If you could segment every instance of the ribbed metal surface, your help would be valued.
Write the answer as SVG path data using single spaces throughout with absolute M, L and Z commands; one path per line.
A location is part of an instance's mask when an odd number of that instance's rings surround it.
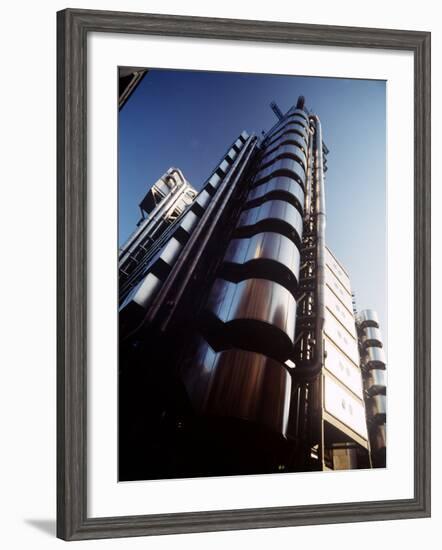
M 309 127 L 309 123 L 305 119 L 300 113 L 293 113 L 283 119 L 274 130 L 273 134 L 279 131 L 288 124 L 292 124 L 299 125 L 303 130 L 307 131 Z
M 223 347 L 228 343 L 241 347 L 263 353 L 281 360 L 285 360 L 292 354 L 295 330 L 296 302 L 292 294 L 285 288 L 279 284 L 265 279 L 248 279 L 237 284 L 217 278 L 210 294 L 207 309 L 222 325 L 215 326 L 216 332 L 215 336 Z
M 297 283 L 299 275 L 300 255 L 298 248 L 291 240 L 283 235 L 276 233 L 259 233 L 250 238 L 234 239 L 231 241 L 224 257 L 224 262 L 235 264 L 241 267 L 243 274 L 247 273 L 249 277 L 261 277 L 278 282 L 284 286 L 289 285 L 293 288 L 293 285 Z
M 370 346 L 365 349 L 364 364 L 369 368 L 385 368 L 386 364 L 386 361 L 384 349 L 378 347 Z
M 304 192 L 299 183 L 288 177 L 284 176 L 279 176 L 257 186 L 250 191 L 247 197 L 247 203 L 263 199 L 268 196 L 269 201 L 276 194 L 280 199 L 285 195 L 294 203 L 298 205 L 298 209 L 302 209 L 304 204 Z
M 381 369 L 373 369 L 370 370 L 366 379 L 367 391 L 372 395 L 379 393 L 385 393 L 386 387 L 386 371 Z
M 207 343 L 201 343 L 194 360 L 183 367 L 181 373 L 189 398 L 198 412 L 210 415 L 237 418 L 262 425 L 285 437 L 287 428 L 291 385 L 291 377 L 282 364 L 258 353 L 242 350 L 229 350 L 216 353 Z
M 282 142 L 277 148 L 273 148 L 262 157 L 260 165 L 262 167 L 266 166 L 277 158 L 282 157 L 293 157 L 298 160 L 298 161 L 306 171 L 307 165 L 307 161 L 306 156 L 303 150 L 297 144 L 291 143 L 286 143 Z
M 285 122 L 274 131 L 269 138 L 269 143 L 280 137 L 282 134 L 288 132 L 288 131 L 298 133 L 307 143 L 308 139 L 308 131 L 301 125 L 292 121 L 287 122 L 289 123 Z
M 302 117 L 308 124 L 308 116 L 304 110 L 293 108 L 295 109 L 290 109 L 289 113 L 291 114 L 289 115 L 296 115 L 294 114 L 300 115 L 301 119 Z
M 274 162 L 269 166 L 259 171 L 256 175 L 254 180 L 255 184 L 259 183 L 260 181 L 269 179 L 272 177 L 281 175 L 291 177 L 300 182 L 304 189 L 305 187 L 305 171 L 299 163 L 291 158 L 282 158 Z
M 297 133 L 288 131 L 288 132 L 284 133 L 279 137 L 268 144 L 264 152 L 264 155 L 267 155 L 278 147 L 286 143 L 294 143 L 303 150 L 306 151 L 306 140 Z
M 364 346 L 375 346 L 382 347 L 382 338 L 381 333 L 379 329 L 374 327 L 365 327 L 362 332 L 361 341 Z
M 379 321 L 378 316 L 376 311 L 371 309 L 367 309 L 359 312 L 359 322 L 362 328 L 369 327 L 369 326 L 377 328 L 379 328 Z
M 303 222 L 302 218 L 298 210 L 291 204 L 285 201 L 277 200 L 270 200 L 256 207 L 244 211 L 241 215 L 237 225 L 237 231 L 248 236 L 258 232 L 271 231 L 276 231 L 284 234 L 293 240 L 296 244 L 300 243 L 302 238 Z

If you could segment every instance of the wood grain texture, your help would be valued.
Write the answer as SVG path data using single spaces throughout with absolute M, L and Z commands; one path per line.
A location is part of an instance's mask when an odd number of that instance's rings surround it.
M 423 32 L 224 19 L 81 10 L 65 10 L 57 14 L 57 83 L 58 93 L 57 116 L 57 302 L 57 536 L 69 540 L 276 527 L 423 517 L 430 516 L 430 217 L 430 33 Z M 87 450 L 86 415 L 87 393 L 87 215 L 87 153 L 86 148 L 87 32 L 104 32 L 308 44 L 412 51 L 414 55 L 415 99 L 414 109 L 415 123 L 415 244 L 415 318 L 414 322 L 415 340 L 414 374 L 415 380 L 415 469 L 414 474 L 415 492 L 414 499 L 320 505 L 96 518 L 87 518 Z

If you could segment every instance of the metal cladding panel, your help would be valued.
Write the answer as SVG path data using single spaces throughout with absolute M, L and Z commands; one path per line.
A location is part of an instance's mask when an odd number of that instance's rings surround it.
M 364 346 L 375 346 L 382 347 L 382 338 L 381 333 L 379 329 L 374 327 L 365 327 L 362 331 L 361 341 Z
M 224 417 L 236 418 L 263 425 L 282 436 L 286 436 L 289 412 L 291 385 L 291 377 L 282 364 L 258 353 L 242 350 L 229 350 L 216 353 L 207 343 L 202 342 L 198 350 L 195 360 L 183 366 L 181 373 L 190 400 L 199 413 Z
M 309 121 L 308 116 L 306 112 L 302 109 L 296 108 L 292 108 L 294 109 L 290 109 L 289 114 L 291 115 L 295 115 L 295 114 L 299 115 L 307 122 Z
M 297 125 L 289 124 L 282 129 L 282 130 L 278 132 L 273 134 L 266 145 L 267 149 L 273 148 L 276 144 L 287 139 L 297 139 L 293 136 L 296 136 L 300 141 L 300 146 L 304 148 L 306 152 L 308 148 L 308 133 L 304 132 L 302 128 Z
M 326 283 L 329 287 L 334 293 L 341 301 L 346 308 L 351 312 L 353 307 L 351 294 L 349 293 L 333 274 L 328 265 L 325 271 L 325 279 Z
M 379 328 L 379 321 L 377 313 L 375 310 L 367 309 L 359 312 L 358 318 L 362 328 L 369 326 L 375 327 Z
M 326 309 L 324 332 L 335 344 L 339 348 L 356 364 L 359 365 L 359 353 L 356 339 L 352 337 L 335 317 Z
M 260 165 L 263 167 L 272 162 L 277 158 L 283 156 L 287 157 L 292 156 L 296 157 L 302 166 L 305 172 L 307 165 L 307 159 L 305 154 L 303 150 L 298 145 L 291 143 L 281 143 L 278 147 L 271 150 L 263 156 Z
M 199 220 L 198 216 L 194 213 L 192 211 L 188 211 L 184 216 L 182 220 L 179 225 L 181 228 L 189 234 L 193 231 L 194 228 L 197 224 Z
M 249 262 L 259 263 L 261 261 L 271 261 L 282 266 L 292 274 L 293 277 L 297 282 L 299 277 L 300 257 L 300 253 L 296 245 L 288 238 L 283 235 L 276 233 L 259 233 L 249 238 L 234 239 L 230 242 L 224 258 L 225 262 L 233 263 L 243 265 Z
M 228 152 L 226 156 L 228 157 L 233 161 L 234 161 L 238 153 L 237 154 L 236 150 L 232 147 Z
M 205 190 L 201 190 L 194 202 L 198 204 L 204 209 L 205 209 L 211 199 L 211 197 L 207 191 Z
M 347 391 L 329 376 L 324 376 L 324 407 L 327 412 L 364 438 L 368 440 L 366 417 L 363 402 Z
M 285 121 L 271 134 L 270 139 L 272 141 L 276 139 L 281 135 L 289 131 L 298 133 L 307 143 L 309 138 L 309 131 L 303 126 L 296 121 Z
M 300 184 L 288 177 L 284 176 L 278 176 L 266 182 L 251 189 L 247 197 L 248 202 L 264 198 L 267 195 L 271 193 L 286 193 L 291 196 L 302 208 L 304 204 L 304 192 Z
M 379 422 L 383 423 L 386 419 L 386 414 L 387 410 L 386 405 L 386 395 L 375 395 L 370 398 L 367 402 L 368 411 L 369 415 Z
M 234 146 L 238 148 L 239 151 L 243 146 L 243 143 L 241 139 L 240 140 L 239 138 L 235 141 Z
M 276 139 L 268 144 L 265 149 L 264 156 L 268 154 L 277 148 L 281 145 L 285 143 L 296 143 L 304 152 L 306 149 L 306 143 L 305 139 L 298 134 L 294 132 L 289 131 L 286 133 L 284 133 Z
M 386 371 L 381 369 L 374 369 L 370 370 L 366 380 L 367 387 L 367 391 L 372 395 L 379 393 L 385 393 L 386 387 Z
M 222 180 L 222 178 L 216 173 L 214 173 L 210 178 L 208 181 L 208 184 L 214 189 L 216 189 L 219 185 Z
M 329 371 L 354 393 L 360 398 L 362 399 L 363 395 L 362 378 L 361 370 L 327 338 L 325 338 L 325 349 L 326 353 L 325 362 L 325 368 Z
M 293 343 L 295 326 L 296 302 L 292 294 L 286 289 L 277 283 L 263 279 L 248 279 L 235 284 L 221 279 L 216 279 L 210 301 L 210 310 L 224 323 L 239 319 L 260 321 L 273 326 L 284 332 Z
M 296 302 L 292 294 L 280 284 L 264 279 L 249 279 L 236 283 L 217 279 L 210 294 L 208 304 L 208 311 L 220 322 L 225 325 L 217 327 L 219 341 L 234 343 L 236 346 L 254 350 L 285 361 L 293 351 L 296 313 Z M 225 335 L 218 333 L 224 331 Z
M 226 160 L 225 159 L 220 163 L 219 168 L 221 170 L 226 174 L 229 171 L 230 167 L 230 163 Z
M 159 257 L 163 261 L 170 266 L 172 266 L 176 260 L 180 253 L 183 246 L 176 238 L 172 237 L 167 243 L 164 247 Z
M 122 310 L 132 302 L 145 309 L 149 306 L 156 293 L 162 285 L 162 281 L 152 273 L 149 273 L 145 278 L 140 281 L 129 294 L 121 305 L 120 310 Z
M 372 346 L 368 346 L 370 347 L 366 347 L 364 355 L 364 364 L 369 368 L 385 369 L 386 365 L 385 353 L 383 348 Z
M 347 291 L 351 294 L 351 288 L 350 281 L 348 276 L 327 248 L 326 249 L 326 263 L 330 269 L 339 281 Z
M 272 221 L 282 222 L 288 226 L 290 236 L 293 236 L 298 243 L 302 240 L 303 221 L 300 213 L 293 205 L 285 201 L 277 200 L 269 200 L 262 204 L 253 208 L 243 211 L 236 227 L 244 229 L 249 227 L 251 231 L 261 232 L 267 230 L 266 226 Z
M 274 175 L 285 175 L 293 178 L 301 183 L 305 188 L 305 181 L 306 175 L 304 169 L 299 162 L 290 158 L 282 158 L 274 162 L 269 166 L 259 171 L 255 177 L 254 182 L 258 183 L 263 180 L 270 179 Z
M 292 113 L 285 118 L 285 122 L 291 122 L 300 124 L 307 131 L 309 127 L 309 123 L 305 119 L 300 113 Z
M 325 302 L 326 306 L 330 311 L 343 325 L 352 336 L 356 339 L 356 328 L 354 316 L 348 310 L 330 289 L 327 285 L 326 287 L 325 298 Z

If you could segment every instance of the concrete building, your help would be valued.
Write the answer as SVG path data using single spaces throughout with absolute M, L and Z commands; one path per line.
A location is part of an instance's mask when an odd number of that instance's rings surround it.
M 152 229 L 173 199 L 175 186 L 166 189 L 164 176 L 140 205 L 147 216 L 120 252 L 119 480 L 385 467 L 385 364 L 376 316 L 369 311 L 356 315 L 349 276 L 326 245 L 325 171 L 327 153 L 319 117 L 308 112 L 302 96 L 285 115 L 272 103 L 278 121 L 261 139 L 243 132 L 229 147 L 197 195 L 189 185 L 181 194 L 188 200 L 157 236 Z M 158 203 L 154 197 L 161 190 Z

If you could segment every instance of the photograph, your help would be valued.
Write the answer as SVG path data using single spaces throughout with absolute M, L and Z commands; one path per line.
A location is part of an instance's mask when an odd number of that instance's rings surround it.
M 386 468 L 387 352 L 386 80 L 379 80 L 119 66 L 118 77 L 118 244 L 118 482 L 128 481 Z

